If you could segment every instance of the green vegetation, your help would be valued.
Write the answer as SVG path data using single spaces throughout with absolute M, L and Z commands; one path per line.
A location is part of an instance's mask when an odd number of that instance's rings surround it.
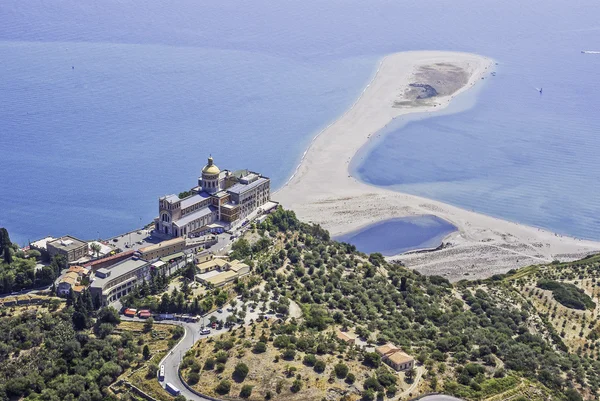
M 554 297 L 559 303 L 569 308 L 582 310 L 589 309 L 593 309 L 597 306 L 588 295 L 581 289 L 572 284 L 559 282 L 551 280 L 541 280 L 537 283 L 537 287 L 546 290 L 551 290 Z
M 67 268 L 67 262 L 65 258 L 61 256 L 56 256 L 49 265 L 43 267 L 37 271 L 35 268 L 37 261 L 41 260 L 42 256 L 40 252 L 36 250 L 30 250 L 26 252 L 21 251 L 17 244 L 11 243 L 8 232 L 5 228 L 0 228 L 0 294 L 10 293 L 16 291 L 44 286 L 53 283 L 60 274 L 61 270 Z
M 77 331 L 73 325 L 73 310 L 68 308 L 59 312 L 38 315 L 35 311 L 29 312 L 13 317 L 0 318 L 0 399 L 18 398 L 22 397 L 33 400 L 99 400 L 116 399 L 107 392 L 108 386 L 116 380 L 119 375 L 137 361 L 142 359 L 141 348 L 130 333 L 125 332 L 118 335 L 94 335 L 88 330 Z M 96 332 L 104 324 L 110 324 L 114 328 L 114 323 L 99 323 L 95 326 Z
M 179 193 L 178 195 L 179 199 L 183 199 L 188 197 L 192 195 L 194 193 L 191 190 L 189 191 L 184 191 Z

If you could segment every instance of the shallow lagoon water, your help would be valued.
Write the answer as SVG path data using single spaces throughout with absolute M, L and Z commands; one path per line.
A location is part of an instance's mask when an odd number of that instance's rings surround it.
M 439 246 L 444 238 L 449 234 L 456 231 L 456 227 L 447 221 L 432 215 L 420 215 L 386 220 L 375 223 L 349 233 L 336 237 L 335 240 L 349 243 L 356 246 L 359 251 L 366 253 L 380 252 L 385 256 L 391 256 L 413 250 L 435 248 Z
M 271 176 L 275 188 L 285 183 L 312 137 L 352 104 L 375 70 L 377 60 L 391 52 L 428 49 L 470 51 L 497 59 L 499 72 L 483 89 L 475 106 L 467 112 L 418 122 L 390 135 L 380 149 L 373 148 L 373 165 L 360 170 L 364 181 L 430 197 L 489 214 L 577 236 L 600 239 L 599 169 L 596 149 L 600 149 L 600 55 L 581 55 L 580 50 L 598 50 L 600 3 L 594 0 L 580 0 L 577 8 L 562 0 L 440 2 L 436 0 L 296 2 L 292 0 L 211 2 L 183 0 L 176 5 L 154 0 L 142 3 L 125 0 L 56 2 L 7 0 L 0 2 L 0 187 L 0 226 L 7 227 L 13 240 L 22 243 L 48 235 L 71 234 L 81 238 L 108 237 L 149 222 L 157 213 L 157 197 L 192 187 L 209 152 L 223 169 L 252 168 Z M 534 88 L 543 86 L 543 98 Z

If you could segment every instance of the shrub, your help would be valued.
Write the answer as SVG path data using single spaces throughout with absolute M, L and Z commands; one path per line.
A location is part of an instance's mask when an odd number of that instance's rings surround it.
M 317 359 L 315 355 L 313 354 L 306 354 L 303 359 L 303 363 L 308 366 L 314 366 L 317 361 Z
M 296 353 L 294 349 L 287 348 L 283 353 L 282 356 L 285 360 L 293 360 L 295 356 Z
M 223 351 L 219 351 L 216 355 L 216 362 L 222 363 L 226 363 L 228 359 L 228 355 L 227 352 Z
M 347 365 L 343 364 L 344 363 L 340 363 L 335 365 L 334 370 L 337 377 L 341 379 L 345 378 L 347 375 L 349 370 Z
M 324 371 L 326 367 L 326 363 L 322 360 L 317 360 L 315 364 L 314 363 L 314 368 L 315 372 L 320 373 L 324 372 Z
M 187 381 L 189 385 L 193 385 L 197 384 L 200 378 L 200 377 L 199 373 L 193 371 L 188 374 Z
M 253 387 L 254 386 L 248 385 L 244 385 L 241 389 L 240 394 L 239 394 L 241 398 L 249 398 L 252 393 Z
M 208 357 L 204 364 L 204 369 L 206 370 L 210 370 L 214 369 L 216 361 L 215 360 L 213 357 Z
M 221 363 L 217 363 L 216 366 L 216 372 L 220 373 L 224 371 L 225 367 L 225 364 Z
M 226 380 L 222 380 L 216 387 L 215 390 L 217 393 L 223 395 L 228 394 L 231 388 L 231 384 L 230 382 Z
M 354 374 L 350 372 L 351 373 L 348 373 L 346 377 L 345 382 L 349 384 L 353 384 L 356 380 L 356 378 Z
M 253 352 L 256 353 L 262 353 L 266 352 L 266 344 L 263 342 L 257 342 L 254 346 L 253 348 Z
M 293 383 L 290 389 L 293 393 L 296 393 L 300 391 L 302 387 L 302 383 L 300 380 L 296 379 Z
M 237 381 L 242 381 L 245 379 L 249 372 L 249 370 L 248 366 L 244 363 L 238 363 L 235 367 L 233 374 L 233 378 Z

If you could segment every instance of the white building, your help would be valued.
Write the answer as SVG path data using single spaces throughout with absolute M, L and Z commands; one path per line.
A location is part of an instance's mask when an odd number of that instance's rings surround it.
M 159 233 L 175 237 L 214 231 L 215 227 L 208 227 L 215 223 L 221 223 L 220 226 L 224 228 L 239 220 L 244 218 L 252 212 L 269 201 L 270 197 L 270 179 L 255 172 L 243 170 L 233 172 L 226 170 L 221 171 L 214 163 L 213 158 L 209 157 L 207 165 L 202 169 L 202 174 L 198 181 L 198 186 L 191 189 L 190 195 L 182 199 L 173 194 L 159 198 L 159 215 L 155 220 L 155 230 Z

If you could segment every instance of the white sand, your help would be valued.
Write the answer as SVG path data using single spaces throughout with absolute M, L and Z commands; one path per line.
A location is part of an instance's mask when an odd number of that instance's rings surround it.
M 427 274 L 441 274 L 452 279 L 486 277 L 493 273 L 503 272 L 516 267 L 555 260 L 572 260 L 600 250 L 600 243 L 559 236 L 547 231 L 487 216 L 435 201 L 365 184 L 350 176 L 348 165 L 355 154 L 372 136 L 397 117 L 408 113 L 437 111 L 446 107 L 455 95 L 473 86 L 492 71 L 493 61 L 485 57 L 465 53 L 424 51 L 392 54 L 383 59 L 373 79 L 353 106 L 337 120 L 321 132 L 310 145 L 295 173 L 286 185 L 272 196 L 285 207 L 294 210 L 301 220 L 318 223 L 328 229 L 334 236 L 351 231 L 374 222 L 396 217 L 425 214 L 433 214 L 454 224 L 459 229 L 444 240 L 453 245 L 441 251 L 398 256 L 406 265 Z M 453 94 L 432 98 L 437 106 L 423 102 L 402 108 L 392 107 L 393 103 L 402 99 L 409 83 L 423 82 L 423 77 L 414 77 L 421 66 L 433 66 L 438 63 L 451 64 L 468 72 L 468 82 L 461 81 L 453 88 L 452 82 L 447 86 Z

